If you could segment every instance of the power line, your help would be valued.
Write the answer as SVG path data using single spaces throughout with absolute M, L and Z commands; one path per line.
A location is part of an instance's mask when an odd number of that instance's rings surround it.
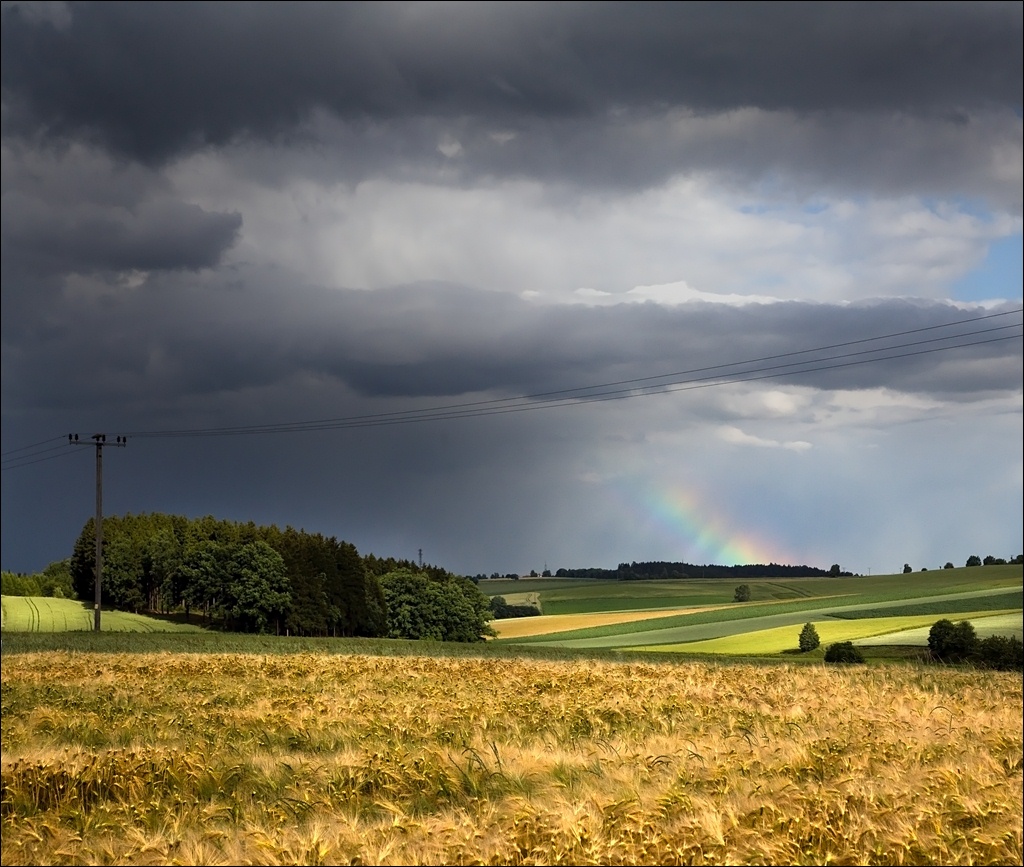
M 567 389 L 443 405 L 416 410 L 406 410 L 304 421 L 245 426 L 139 431 L 130 432 L 131 436 L 151 438 L 230 436 L 368 427 L 465 418 L 564 406 L 612 399 L 687 390 L 670 386 L 698 383 L 703 387 L 825 370 L 855 364 L 825 364 L 844 358 L 882 353 L 932 343 L 955 340 L 1019 328 L 1019 324 L 990 327 L 972 331 L 779 365 L 750 367 L 764 362 L 790 358 L 954 327 L 1022 312 L 1018 310 L 979 317 L 938 326 L 931 326 L 862 339 L 712 366 Z M 922 351 L 883 355 L 855 362 L 863 364 L 967 347 L 1019 337 L 1019 335 L 968 341 Z M 763 373 L 772 370 L 781 371 L 774 374 Z M 748 370 L 730 371 L 745 366 Z M 783 373 L 784 368 L 799 368 Z
M 144 438 L 167 438 L 232 436 L 359 428 L 460 419 L 552 408 L 676 392 L 758 380 L 793 376 L 930 354 L 1020 338 L 1021 333 L 1001 334 L 1021 328 L 1021 324 L 991 325 L 976 329 L 836 354 L 838 350 L 980 323 L 1023 312 L 1018 309 L 866 338 L 704 367 L 558 390 L 442 405 L 416 410 L 405 410 L 303 421 L 244 426 L 138 431 L 128 431 L 129 436 Z M 53 447 L 6 460 L 3 469 L 11 469 L 62 456 L 39 457 L 59 447 Z M 29 450 L 54 441 L 46 440 L 5 454 Z
M 71 454 L 63 445 L 53 447 L 16 458 L 9 458 L 3 461 L 2 470 L 14 469 L 42 462 L 60 459 L 67 457 Z M 54 453 L 44 457 L 39 455 L 45 455 L 50 452 Z M 63 442 L 64 438 L 58 438 Z
M 4 457 L 19 452 L 56 442 L 63 442 L 64 438 L 62 437 L 52 437 L 39 442 L 0 453 L 0 457 Z

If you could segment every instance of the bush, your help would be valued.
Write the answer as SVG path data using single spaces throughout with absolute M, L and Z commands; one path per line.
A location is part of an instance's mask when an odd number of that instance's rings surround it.
M 537 616 L 542 613 L 536 606 L 529 604 L 509 604 L 501 595 L 490 598 L 490 606 L 494 616 L 497 619 L 504 619 L 522 617 Z
M 745 584 L 742 584 L 736 587 L 734 595 L 734 602 L 745 602 L 751 600 L 751 591 L 749 585 Z
M 1008 636 L 992 635 L 978 642 L 976 653 L 978 664 L 984 667 L 1006 671 L 1024 671 L 1024 643 L 1015 636 Z
M 826 662 L 839 663 L 863 663 L 864 659 L 863 655 L 859 649 L 853 645 L 851 641 L 845 641 L 834 643 L 829 645 L 824 654 L 824 658 Z
M 820 647 L 820 639 L 815 627 L 809 622 L 804 625 L 799 636 L 799 648 L 801 652 L 808 652 Z
M 945 662 L 962 662 L 968 660 L 976 651 L 978 642 L 974 627 L 969 621 L 963 621 L 955 624 L 948 619 L 943 618 L 935 622 L 929 631 L 928 644 L 932 658 Z

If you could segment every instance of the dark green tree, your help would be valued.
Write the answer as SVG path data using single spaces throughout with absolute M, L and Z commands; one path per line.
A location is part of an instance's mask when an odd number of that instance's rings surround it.
M 137 612 L 145 608 L 146 600 L 143 588 L 143 579 L 144 575 L 141 555 L 134 541 L 128 533 L 113 529 L 116 524 L 111 527 L 109 539 L 104 528 L 103 568 L 102 581 L 102 600 L 104 605 L 121 610 Z
M 74 598 L 74 591 L 70 568 L 70 558 L 50 563 L 42 572 L 40 578 L 41 595 L 58 598 Z
M 457 576 L 436 579 L 407 568 L 402 568 L 382 576 L 380 580 L 387 611 L 388 637 L 444 641 L 477 642 L 494 633 L 488 622 L 494 617 L 488 599 L 471 580 Z
M 978 641 L 974 627 L 969 621 L 962 621 L 955 624 L 948 619 L 943 618 L 935 622 L 929 631 L 928 644 L 931 655 L 933 659 L 945 662 L 963 662 L 971 658 L 976 652 Z
M 42 590 L 39 579 L 39 575 L 35 574 L 28 575 L 3 570 L 0 574 L 0 593 L 7 596 L 43 596 Z
M 265 542 L 257 540 L 233 546 L 226 568 L 227 581 L 221 605 L 227 628 L 248 632 L 280 632 L 283 618 L 290 601 L 289 588 L 283 560 L 279 554 Z
M 972 555 L 968 557 L 965 565 L 968 567 L 981 566 L 982 562 L 980 557 L 976 555 Z
M 1024 645 L 1021 640 L 1015 636 L 992 635 L 978 642 L 976 655 L 978 664 L 984 667 L 1005 671 L 1024 671 Z
M 799 636 L 799 647 L 800 651 L 805 653 L 814 650 L 820 646 L 820 638 L 813 623 L 808 622 L 803 627 Z
M 751 590 L 748 584 L 741 584 L 735 588 L 734 597 L 734 602 L 746 602 L 751 600 Z
M 183 582 L 182 591 L 182 602 L 184 606 L 187 620 L 191 610 L 201 610 L 204 621 L 208 621 L 214 612 L 218 610 L 227 578 L 226 557 L 225 547 L 216 541 L 205 539 L 188 544 L 183 553 L 181 572 Z
M 860 650 L 850 641 L 844 641 L 831 644 L 826 648 L 824 656 L 825 662 L 847 664 L 860 663 L 864 663 L 864 657 Z

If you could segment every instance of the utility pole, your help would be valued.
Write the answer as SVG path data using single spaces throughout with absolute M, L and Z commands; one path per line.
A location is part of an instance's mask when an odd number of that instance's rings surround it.
M 102 503 L 102 451 L 104 447 L 109 446 L 125 447 L 127 442 L 127 436 L 117 436 L 116 440 L 108 443 L 106 434 L 95 434 L 91 437 L 96 450 L 96 506 L 95 529 L 95 572 L 94 627 L 94 631 L 99 632 L 101 628 L 101 602 L 103 558 Z M 89 445 L 87 441 L 79 441 L 79 434 L 68 434 L 69 443 L 76 445 Z

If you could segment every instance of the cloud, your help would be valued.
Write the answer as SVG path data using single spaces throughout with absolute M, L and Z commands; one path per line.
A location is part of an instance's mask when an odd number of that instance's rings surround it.
M 120 166 L 99 152 L 77 146 L 63 151 L 31 152 L 21 147 L 3 146 L 3 194 L 0 209 L 0 229 L 4 246 L 5 301 L 21 292 L 19 286 L 42 278 L 102 272 L 115 275 L 133 271 L 192 270 L 213 267 L 237 240 L 243 223 L 240 213 L 209 210 L 176 197 L 162 178 L 136 166 Z
M 767 439 L 746 433 L 738 428 L 731 426 L 721 428 L 720 435 L 723 440 L 732 444 L 752 446 L 762 448 L 781 448 L 799 452 L 812 448 L 812 444 L 805 441 L 797 441 L 783 442 Z
M 376 171 L 450 172 L 458 157 L 457 178 L 523 177 L 634 189 L 652 186 L 683 171 L 710 171 L 762 178 L 776 172 L 806 178 L 808 189 L 866 183 L 901 194 L 931 183 L 948 192 L 966 183 L 978 194 L 1020 209 L 1021 119 L 1021 11 L 1018 3 L 954 4 L 944 2 L 863 7 L 859 4 L 599 4 L 492 4 L 481 8 L 446 4 L 207 4 L 183 14 L 173 5 L 75 4 L 56 27 L 30 6 L 4 4 L 3 59 L 5 134 L 92 140 L 131 160 L 156 164 L 209 148 L 263 142 L 279 147 L 331 141 L 347 150 L 342 166 L 326 152 L 320 167 L 363 179 Z
M 354 541 L 363 551 L 428 558 L 467 572 L 726 556 L 732 552 L 853 568 L 937 556 L 958 561 L 987 545 L 1001 557 L 1020 535 L 1021 362 L 1019 273 L 1024 152 L 1020 3 L 780 4 L 108 3 L 4 3 L 2 9 L 2 391 L 4 451 L 74 430 L 133 434 L 110 486 L 110 510 L 159 510 L 306 526 Z M 5 568 L 33 568 L 65 554 L 91 502 L 89 461 L 68 458 L 3 472 Z M 700 528 L 664 520 L 669 500 L 753 546 L 699 548 Z

